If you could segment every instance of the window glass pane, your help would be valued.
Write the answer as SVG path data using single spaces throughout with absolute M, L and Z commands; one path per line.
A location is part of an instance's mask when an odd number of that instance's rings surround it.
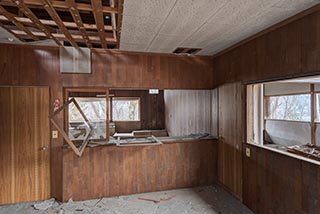
M 75 99 L 93 127 L 92 135 L 91 135 L 90 139 L 106 139 L 106 98 L 101 98 L 91 97 L 81 98 L 77 97 Z M 87 131 L 87 127 L 84 122 L 84 120 L 80 113 L 76 107 L 72 102 L 69 106 L 69 138 L 72 140 L 83 140 L 85 136 Z
M 267 119 L 289 120 L 296 121 L 310 121 L 311 115 L 311 105 L 310 96 L 309 94 L 306 94 L 302 95 L 279 96 L 270 97 L 266 100 L 268 100 L 268 114 Z
M 139 105 L 140 101 L 139 98 L 126 99 L 124 98 L 113 98 L 112 103 L 112 113 L 113 121 L 139 121 L 140 119 L 140 117 L 139 112 L 140 114 Z
M 75 99 L 90 122 L 98 122 L 105 121 L 106 119 L 106 99 L 104 98 L 99 98 L 90 97 L 86 98 L 75 98 Z M 83 118 L 80 113 L 72 102 L 69 106 L 69 121 L 72 122 L 79 122 L 83 121 Z
M 317 93 L 315 94 L 316 98 L 316 103 L 315 112 L 316 116 L 315 114 L 316 117 L 315 122 L 320 122 L 320 93 Z

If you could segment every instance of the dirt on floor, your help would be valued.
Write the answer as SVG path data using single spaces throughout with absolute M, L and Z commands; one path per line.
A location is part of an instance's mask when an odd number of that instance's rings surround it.
M 174 190 L 124 196 L 91 200 L 81 201 L 76 202 L 71 199 L 66 203 L 62 203 L 58 202 L 53 199 L 31 203 L 11 204 L 13 205 L 0 206 L 0 214 L 34 214 L 78 214 L 132 214 L 249 214 L 253 213 L 239 201 L 231 195 L 218 186 L 209 186 L 207 187 L 203 187 Z

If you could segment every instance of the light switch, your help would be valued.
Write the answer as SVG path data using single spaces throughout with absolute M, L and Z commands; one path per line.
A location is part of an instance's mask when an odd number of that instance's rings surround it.
M 249 157 L 251 156 L 250 151 L 251 153 L 250 148 L 246 148 L 246 156 Z
M 52 138 L 54 139 L 58 138 L 58 131 L 56 130 L 54 131 L 52 131 Z

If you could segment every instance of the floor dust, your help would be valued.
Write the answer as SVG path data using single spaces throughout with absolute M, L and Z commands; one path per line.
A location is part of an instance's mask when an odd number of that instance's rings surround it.
M 80 201 L 75 202 L 71 199 L 66 203 L 60 203 L 51 199 L 51 200 L 29 203 L 25 203 L 0 206 L 0 214 L 6 214 L 10 213 L 17 214 L 78 214 L 148 214 L 251 214 L 252 212 L 230 194 L 225 191 L 219 186 L 209 186 L 207 187 L 201 187 L 148 193 L 108 198 L 104 198 L 92 200 Z M 150 199 L 161 202 L 157 203 L 146 200 L 141 200 L 141 198 L 146 199 Z

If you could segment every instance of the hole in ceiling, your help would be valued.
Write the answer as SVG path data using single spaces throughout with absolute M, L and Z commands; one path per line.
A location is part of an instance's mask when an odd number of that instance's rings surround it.
M 176 54 L 181 54 L 181 55 L 185 54 L 194 55 L 203 49 L 199 48 L 189 48 L 183 47 L 179 47 L 177 48 L 172 52 Z

